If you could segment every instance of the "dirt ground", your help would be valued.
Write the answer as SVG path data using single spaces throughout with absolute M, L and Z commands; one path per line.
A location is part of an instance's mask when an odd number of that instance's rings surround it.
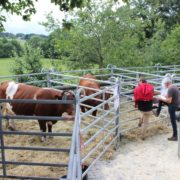
M 100 174 L 91 178 L 90 176 L 90 180 L 180 180 L 180 159 L 177 154 L 178 150 L 178 143 L 176 142 L 168 141 L 167 138 L 172 135 L 169 133 L 167 134 L 161 134 L 147 138 L 145 141 L 135 141 L 130 143 L 122 142 L 118 151 L 114 157 L 112 161 L 100 161 L 98 164 L 98 171 L 95 171 L 96 166 L 93 171 L 94 174 Z

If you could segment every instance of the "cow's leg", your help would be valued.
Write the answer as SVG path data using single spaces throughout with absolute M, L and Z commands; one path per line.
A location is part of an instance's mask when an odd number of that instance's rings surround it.
M 40 128 L 40 129 L 42 132 L 46 132 L 46 121 L 40 120 L 38 120 Z M 46 136 L 44 134 L 41 138 L 41 141 L 44 142 L 46 138 Z
M 5 128 L 8 129 L 10 125 L 9 120 L 10 119 L 6 119 L 6 123 Z
M 16 127 L 14 119 L 10 120 L 12 121 L 12 130 L 15 131 L 16 131 Z
M 81 106 L 81 110 L 84 114 L 85 112 L 85 107 L 83 106 Z
M 10 119 L 12 120 L 7 119 L 6 124 L 6 128 L 11 130 L 12 131 L 16 131 L 16 127 L 14 119 Z
M 96 116 L 97 112 L 97 110 L 94 110 L 92 113 L 93 116 Z
M 52 133 L 52 125 L 53 125 L 52 121 L 48 121 L 47 123 L 48 129 L 48 133 Z M 53 136 L 49 136 L 49 138 L 53 138 Z

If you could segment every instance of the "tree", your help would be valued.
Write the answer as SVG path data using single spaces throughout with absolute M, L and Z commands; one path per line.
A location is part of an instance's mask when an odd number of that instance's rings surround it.
M 142 65 L 142 54 L 139 40 L 139 36 L 144 37 L 143 29 L 143 25 L 139 19 L 132 19 L 133 11 L 127 6 L 117 8 L 114 12 L 113 7 L 114 3 L 110 3 L 102 1 L 97 1 L 92 3 L 84 9 L 73 14 L 74 19 L 69 22 L 73 24 L 73 26 L 70 30 L 60 26 L 58 26 L 58 23 L 48 16 L 48 22 L 43 25 L 49 26 L 51 31 L 55 27 L 55 30 L 50 35 L 53 40 L 51 44 L 54 44 L 55 51 L 58 52 L 58 58 L 62 59 L 69 63 L 70 68 L 76 68 L 103 67 L 110 63 L 112 63 L 119 66 Z
M 40 60 L 41 56 L 40 54 L 40 50 L 39 49 L 35 49 L 32 47 L 26 44 L 24 48 L 24 55 L 21 57 L 17 55 L 15 55 L 14 59 L 14 63 L 11 70 L 13 73 L 14 74 L 18 75 L 19 74 L 28 74 L 41 72 L 42 68 L 42 64 Z M 36 77 L 21 77 L 23 78 L 19 79 L 20 82 L 24 82 L 28 80 L 34 80 L 39 79 Z
M 135 11 L 135 15 L 140 18 L 144 21 L 147 21 L 148 23 L 145 28 L 145 30 L 147 34 L 147 36 L 152 37 L 152 35 L 155 31 L 156 30 L 155 26 L 156 22 L 160 19 L 165 23 L 165 27 L 167 31 L 169 31 L 173 28 L 172 27 L 180 23 L 180 5 L 179 0 L 127 0 L 130 5 L 130 7 L 134 9 Z
M 22 48 L 20 44 L 17 40 L 14 39 L 10 40 L 4 37 L 5 38 L 0 39 L 0 58 L 7 58 L 12 57 L 14 53 L 18 54 L 20 56 L 22 52 Z
M 164 41 L 163 41 L 161 46 L 161 50 L 163 54 L 162 63 L 165 64 L 180 64 L 180 49 L 179 51 L 180 43 L 180 25 L 177 25 L 170 33 Z
M 14 0 L 16 1 L 6 0 L 1 0 L 0 3 L 0 10 L 3 11 L 13 14 L 15 14 L 21 16 L 22 16 L 23 20 L 28 21 L 26 20 L 30 20 L 31 15 L 36 13 L 36 10 L 34 4 L 34 0 Z M 67 11 L 76 7 L 80 8 L 81 7 L 87 2 L 89 1 L 87 0 L 51 0 L 51 3 L 55 3 L 54 4 L 59 6 L 60 8 L 60 10 Z M 0 15 L 0 30 L 1 32 L 4 28 L 3 23 L 4 22 L 6 21 L 6 17 L 4 15 Z M 35 1 L 39 1 L 37 0 L 35 0 Z

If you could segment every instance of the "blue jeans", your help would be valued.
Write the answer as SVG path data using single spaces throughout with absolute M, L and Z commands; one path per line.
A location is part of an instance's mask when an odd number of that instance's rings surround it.
M 177 129 L 176 118 L 175 111 L 176 113 L 177 106 L 175 105 L 170 104 L 168 107 L 168 109 L 170 117 L 171 123 L 173 130 L 173 136 L 177 137 Z

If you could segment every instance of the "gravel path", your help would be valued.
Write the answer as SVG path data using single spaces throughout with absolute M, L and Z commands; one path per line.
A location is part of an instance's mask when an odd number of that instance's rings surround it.
M 150 138 L 144 141 L 133 142 L 127 143 L 121 146 L 118 151 L 113 160 L 108 162 L 99 161 L 93 169 L 89 173 L 89 180 L 180 180 L 180 159 L 177 155 L 178 142 L 171 142 L 166 139 L 171 135 L 169 134 L 158 135 Z

